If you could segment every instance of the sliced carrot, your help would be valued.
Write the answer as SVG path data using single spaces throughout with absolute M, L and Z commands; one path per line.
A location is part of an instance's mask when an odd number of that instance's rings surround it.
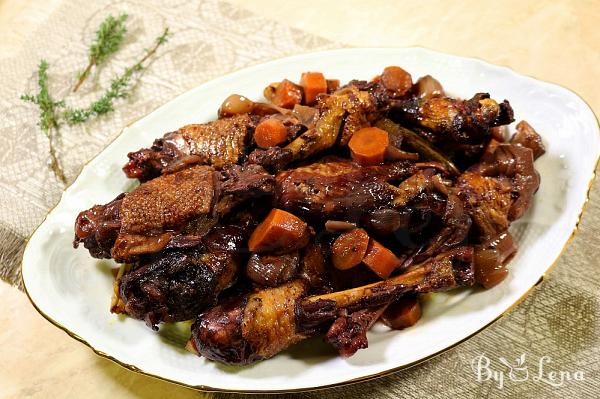
M 327 89 L 328 87 L 327 82 L 323 74 L 319 72 L 304 72 L 301 76 L 300 84 L 304 91 L 304 100 L 306 105 L 312 105 L 316 103 L 317 94 L 327 93 Z
M 412 78 L 410 74 L 403 69 L 397 66 L 389 66 L 384 69 L 384 71 L 381 76 L 381 80 L 383 84 L 388 90 L 392 90 L 396 94 L 400 96 L 406 94 L 412 87 Z
M 359 130 L 353 134 L 348 144 L 353 159 L 362 165 L 375 165 L 383 163 L 385 158 L 386 150 L 389 144 L 389 137 L 387 132 L 381 129 L 373 127 L 367 127 Z
M 273 118 L 269 118 L 260 122 L 256 127 L 254 135 L 254 140 L 259 147 L 266 148 L 273 147 L 286 141 L 288 132 L 282 121 Z
M 382 279 L 386 279 L 392 272 L 396 268 L 402 263 L 394 254 L 394 253 L 375 240 L 371 239 L 365 255 L 362 261 L 365 264 Z
M 258 253 L 266 253 L 270 252 L 277 253 L 286 253 L 306 246 L 310 238 L 310 236 L 307 224 L 299 218 L 288 212 L 274 208 L 267 216 L 264 221 L 259 224 L 253 232 L 249 240 L 248 245 L 250 251 Z
M 392 329 L 401 329 L 409 327 L 415 324 L 421 317 L 422 313 L 420 304 L 416 296 L 411 296 L 407 297 L 404 297 L 396 301 L 389 305 L 381 316 L 381 320 Z
M 349 269 L 360 264 L 366 253 L 369 243 L 369 236 L 365 230 L 357 228 L 341 234 L 334 242 L 332 246 L 332 260 L 333 264 L 337 269 L 344 270 Z
M 292 82 L 286 79 L 276 85 L 277 86 L 271 101 L 275 105 L 285 108 L 292 109 L 296 104 L 300 104 L 302 101 L 302 89 Z

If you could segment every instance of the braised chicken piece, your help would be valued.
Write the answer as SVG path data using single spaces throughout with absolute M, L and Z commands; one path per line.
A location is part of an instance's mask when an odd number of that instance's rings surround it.
M 406 292 L 426 292 L 443 291 L 461 286 L 468 286 L 474 284 L 473 253 L 472 248 L 465 247 L 456 249 L 412 268 L 409 272 L 383 281 L 343 291 L 314 296 L 306 296 L 307 286 L 303 280 L 296 280 L 274 288 L 267 288 L 216 306 L 200 315 L 192 328 L 192 345 L 199 354 L 213 360 L 236 365 L 244 365 L 269 358 L 296 343 L 327 328 L 338 316 L 340 312 L 355 312 L 363 309 L 378 308 L 397 299 Z
M 469 100 L 460 100 L 447 97 L 411 98 L 397 103 L 393 105 L 394 110 L 399 118 L 417 126 L 427 129 L 427 137 L 433 142 L 444 142 L 453 141 L 459 143 L 469 143 L 478 142 L 487 136 L 490 128 L 511 123 L 514 119 L 512 109 L 507 101 L 499 103 L 494 100 L 486 93 L 479 93 Z
M 284 148 L 291 151 L 294 160 L 303 159 L 333 147 L 341 133 L 342 143 L 346 143 L 354 132 L 367 125 L 369 120 L 373 120 L 375 108 L 369 92 L 360 91 L 354 87 L 348 87 L 323 98 L 318 101 L 319 116 L 313 128 L 308 130 L 289 144 Z
M 223 173 L 218 172 L 209 166 L 197 165 L 178 172 L 162 176 L 142 184 L 131 192 L 119 197 L 107 205 L 94 207 L 79 214 L 76 221 L 74 247 L 82 243 L 94 257 L 111 257 L 120 262 L 131 262 L 141 255 L 155 252 L 174 247 L 197 245 L 200 240 L 217 221 L 219 216 L 223 215 L 242 201 L 251 198 L 258 198 L 273 193 L 274 179 L 257 165 L 229 169 Z
M 219 293 L 233 282 L 239 266 L 233 255 L 226 253 L 217 253 L 205 252 L 194 248 L 187 250 L 180 250 L 167 253 L 161 253 L 151 257 L 146 261 L 141 262 L 123 276 L 120 285 L 120 298 L 125 303 L 124 313 L 134 318 L 144 320 L 148 326 L 158 330 L 158 324 L 162 322 L 172 322 L 192 319 L 196 317 L 198 313 L 215 303 Z
M 507 230 L 510 222 L 521 217 L 529 207 L 532 199 L 540 184 L 540 178 L 533 165 L 533 152 L 529 148 L 514 144 L 502 144 L 497 146 L 493 153 L 484 155 L 480 163 L 473 166 L 466 172 L 458 178 L 456 185 L 459 190 L 459 195 L 468 205 L 474 221 L 480 231 L 483 242 L 495 237 Z
M 172 172 L 193 164 L 205 164 L 220 168 L 226 165 L 238 163 L 245 151 L 250 134 L 255 125 L 255 121 L 247 113 L 218 120 L 204 124 L 193 124 L 184 126 L 175 132 L 168 133 L 161 138 L 157 139 L 149 149 L 143 149 L 128 154 L 129 162 L 124 166 L 123 170 L 128 177 L 146 181 L 156 177 L 166 172 Z
M 397 193 L 397 188 L 387 182 L 402 180 L 412 174 L 416 169 L 414 165 L 404 161 L 378 166 L 361 167 L 355 163 L 344 160 L 331 160 L 316 163 L 281 172 L 276 177 L 278 203 L 281 208 L 296 213 L 301 216 L 313 219 L 327 219 L 358 220 L 364 212 L 390 203 Z

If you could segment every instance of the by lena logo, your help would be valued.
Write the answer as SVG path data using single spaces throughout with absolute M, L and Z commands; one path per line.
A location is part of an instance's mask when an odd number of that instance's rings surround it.
M 525 352 L 513 361 L 508 360 L 503 357 L 499 357 L 500 368 L 496 368 L 492 362 L 485 354 L 475 357 L 471 362 L 471 366 L 478 382 L 490 381 L 494 381 L 499 389 L 503 388 L 507 381 L 516 382 L 522 382 L 530 380 L 535 382 L 547 384 L 555 387 L 559 387 L 571 381 L 584 381 L 584 372 L 579 370 L 574 372 L 561 370 L 557 370 L 552 367 L 552 360 L 550 356 L 543 356 L 531 365 L 528 365 Z

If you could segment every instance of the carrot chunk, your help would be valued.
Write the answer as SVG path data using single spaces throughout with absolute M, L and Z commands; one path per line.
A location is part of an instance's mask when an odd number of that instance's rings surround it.
M 359 163 L 366 166 L 371 165 L 375 165 L 383 163 L 387 148 L 389 144 L 389 137 L 387 132 L 381 129 L 373 127 L 367 127 L 359 130 L 353 134 L 348 144 L 352 154 L 352 158 Z
M 362 229 L 354 229 L 340 235 L 334 242 L 332 246 L 332 261 L 335 268 L 342 270 L 346 270 L 358 265 L 362 260 L 366 254 L 369 242 L 369 237 L 366 231 Z
M 381 316 L 381 320 L 392 329 L 401 329 L 409 327 L 415 324 L 421 317 L 422 313 L 420 304 L 416 296 L 407 296 L 409 297 L 404 297 L 396 301 L 389 305 Z
M 402 263 L 391 251 L 375 240 L 371 239 L 365 255 L 362 261 L 365 264 L 382 279 L 386 279 L 392 272 L 396 268 Z
M 323 74 L 319 72 L 304 72 L 301 76 L 300 84 L 304 91 L 304 99 L 306 105 L 312 105 L 316 103 L 316 96 L 323 93 L 327 93 L 328 85 L 326 80 Z
M 288 212 L 274 208 L 267 216 L 264 221 L 259 224 L 253 232 L 249 240 L 248 245 L 250 251 L 258 253 L 285 253 L 302 248 L 307 245 L 310 238 L 308 226 L 303 220 Z
M 279 106 L 285 108 L 292 109 L 296 104 L 300 104 L 302 101 L 302 89 L 292 82 L 286 79 L 285 79 L 277 85 L 271 101 L 274 105 Z
M 266 148 L 273 147 L 286 141 L 287 137 L 287 129 L 281 120 L 271 118 L 261 121 L 256 127 L 254 137 L 255 142 L 259 147 Z
M 389 90 L 394 91 L 396 95 L 401 96 L 407 93 L 412 87 L 412 77 L 408 72 L 401 68 L 397 66 L 387 66 L 384 70 L 381 76 L 381 80 L 384 86 Z

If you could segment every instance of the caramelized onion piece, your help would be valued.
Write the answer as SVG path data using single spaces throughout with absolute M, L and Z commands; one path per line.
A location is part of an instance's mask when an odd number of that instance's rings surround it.
M 253 254 L 248 261 L 246 268 L 246 275 L 254 282 L 264 286 L 275 287 L 293 279 L 297 275 L 300 264 L 300 259 L 298 251 L 281 255 L 263 255 Z
M 227 117 L 251 112 L 254 106 L 254 102 L 245 97 L 237 94 L 233 94 L 228 97 L 224 101 L 219 109 L 218 114 L 219 118 Z
M 420 98 L 425 98 L 438 97 L 445 96 L 444 90 L 442 86 L 438 80 L 429 75 L 427 75 L 420 78 L 415 85 L 415 94 Z
M 293 115 L 297 117 L 301 124 L 305 126 L 310 129 L 310 128 L 314 127 L 318 118 L 319 114 L 318 109 L 304 105 L 296 104 L 293 109 Z
M 498 284 L 506 278 L 508 274 L 508 270 L 505 266 L 508 261 L 513 256 L 517 249 L 517 247 L 510 233 L 506 232 L 500 235 L 486 244 L 476 247 L 474 254 L 475 270 L 475 277 L 476 281 L 487 289 L 492 287 Z
M 381 76 L 381 81 L 387 90 L 393 91 L 395 96 L 401 96 L 407 93 L 411 89 L 412 85 L 412 77 L 408 72 L 401 68 L 397 66 L 387 66 L 384 70 Z
M 274 97 L 275 97 L 275 93 L 280 83 L 281 82 L 274 82 L 270 84 L 263 90 L 263 95 L 268 101 L 272 102 Z
M 383 208 L 371 212 L 367 219 L 368 228 L 381 235 L 391 234 L 399 229 L 408 227 L 410 220 L 410 213 L 404 210 L 404 213 L 399 210 L 388 208 Z
M 393 145 L 388 145 L 388 147 L 386 148 L 384 156 L 386 160 L 390 161 L 411 160 L 415 161 L 419 159 L 419 154 L 415 153 L 406 152 L 401 150 Z
M 355 229 L 356 228 L 356 224 L 349 222 L 345 221 L 333 220 L 327 220 L 325 224 L 325 229 L 329 232 L 342 232 Z

